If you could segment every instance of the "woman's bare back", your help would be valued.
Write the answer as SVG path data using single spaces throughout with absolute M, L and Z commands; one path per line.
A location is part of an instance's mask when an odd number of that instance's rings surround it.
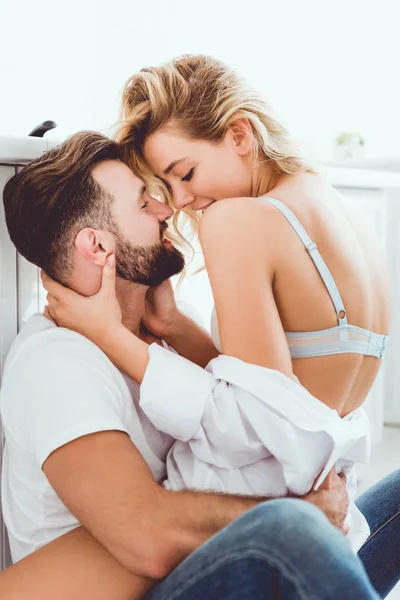
M 375 234 L 364 220 L 351 214 L 340 195 L 319 175 L 302 174 L 286 177 L 268 195 L 283 202 L 292 210 L 317 246 L 331 273 L 339 290 L 346 310 L 349 323 L 380 334 L 388 334 L 390 322 L 390 292 L 388 275 L 382 251 Z M 273 291 L 285 332 L 314 331 L 335 327 L 338 323 L 333 304 L 328 292 L 311 258 L 300 239 L 283 215 L 279 221 L 281 229 L 278 236 L 282 243 L 281 252 L 282 260 L 279 264 L 274 280 Z M 381 360 L 374 357 L 357 354 L 342 354 L 336 355 L 293 359 L 293 371 L 301 382 L 312 394 L 344 416 L 362 404 L 371 388 L 381 364 Z

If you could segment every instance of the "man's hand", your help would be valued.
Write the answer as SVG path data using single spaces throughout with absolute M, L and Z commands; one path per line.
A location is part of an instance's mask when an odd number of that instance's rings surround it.
M 333 525 L 346 535 L 348 532 L 348 528 L 344 523 L 348 512 L 349 504 L 349 499 L 346 487 L 346 475 L 343 473 L 337 474 L 334 467 L 328 475 L 317 491 L 311 490 L 303 499 L 312 503 L 320 508 L 325 514 Z

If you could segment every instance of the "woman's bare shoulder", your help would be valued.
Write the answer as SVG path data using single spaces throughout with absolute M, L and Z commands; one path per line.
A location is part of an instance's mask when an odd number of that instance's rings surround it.
M 285 176 L 266 196 L 282 201 L 290 207 L 297 206 L 300 210 L 302 205 L 306 206 L 315 201 L 321 202 L 325 198 L 330 198 L 337 193 L 323 174 L 315 173 L 305 172 L 294 175 Z
M 228 233 L 236 233 L 240 230 L 249 234 L 256 231 L 261 228 L 261 223 L 268 214 L 274 214 L 275 209 L 263 198 L 243 197 L 231 198 L 218 201 L 209 206 L 201 217 L 199 225 L 199 230 L 200 240 L 209 234 L 222 233 L 223 230 Z

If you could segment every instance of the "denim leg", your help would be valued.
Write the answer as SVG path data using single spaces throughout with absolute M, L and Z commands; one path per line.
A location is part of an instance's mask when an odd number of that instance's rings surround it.
M 359 556 L 362 561 L 372 583 L 378 592 L 383 598 L 387 595 L 400 579 L 400 470 L 397 470 L 369 489 L 356 499 L 356 504 L 367 520 L 372 533 L 359 552 Z
M 377 595 L 370 583 L 363 567 L 357 556 L 352 552 L 346 538 L 331 525 L 323 513 L 310 503 L 295 499 L 280 499 L 265 502 L 247 512 L 196 550 L 146 596 L 146 600 L 306 600 L 341 600 L 378 599 Z

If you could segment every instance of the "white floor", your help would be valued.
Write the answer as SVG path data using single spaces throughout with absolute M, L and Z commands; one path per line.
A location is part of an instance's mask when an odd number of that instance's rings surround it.
M 360 493 L 368 488 L 376 482 L 400 467 L 400 427 L 386 427 L 384 431 L 384 438 L 382 443 L 373 447 L 372 452 L 370 465 L 364 476 L 359 488 Z M 400 600 L 400 582 L 388 597 L 389 600 Z

